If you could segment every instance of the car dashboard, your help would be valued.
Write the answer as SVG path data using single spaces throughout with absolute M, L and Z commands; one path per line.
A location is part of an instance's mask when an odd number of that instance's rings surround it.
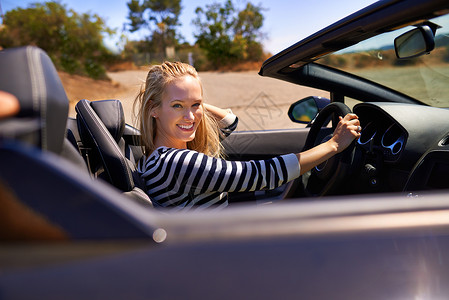
M 449 179 L 446 184 L 442 178 L 449 173 L 449 110 L 426 106 L 418 107 L 412 104 L 388 103 L 371 103 L 367 102 L 356 105 L 353 110 L 359 117 L 362 128 L 361 136 L 357 142 L 357 149 L 361 172 L 358 192 L 390 192 L 419 190 L 438 187 L 443 188 L 449 188 Z
M 377 112 L 373 112 L 373 118 L 366 122 L 362 122 L 363 128 L 360 138 L 357 140 L 357 144 L 366 151 L 372 152 L 377 148 L 382 154 L 384 162 L 394 162 L 398 160 L 403 152 L 408 136 L 407 131 L 399 124 L 384 114 Z

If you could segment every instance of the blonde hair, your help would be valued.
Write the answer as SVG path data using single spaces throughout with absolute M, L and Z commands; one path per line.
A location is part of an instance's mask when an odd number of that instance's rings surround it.
M 156 121 L 150 114 L 154 109 L 158 108 L 162 105 L 162 101 L 167 85 L 176 79 L 187 75 L 196 78 L 199 82 L 202 90 L 202 85 L 198 74 L 193 66 L 180 62 L 165 62 L 160 65 L 156 65 L 150 66 L 145 83 L 144 89 L 141 89 L 134 103 L 134 109 L 136 119 L 141 135 L 141 141 L 142 149 L 145 155 L 150 155 L 155 149 Z M 194 140 L 187 142 L 187 148 L 193 150 L 217 157 L 222 157 L 222 147 L 220 141 L 218 122 L 203 108 L 203 116 L 198 126 Z

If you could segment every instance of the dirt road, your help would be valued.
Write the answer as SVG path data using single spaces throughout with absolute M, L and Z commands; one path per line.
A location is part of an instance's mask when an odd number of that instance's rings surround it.
M 258 130 L 288 128 L 293 128 L 301 126 L 291 122 L 286 115 L 291 103 L 304 97 L 311 95 L 330 97 L 325 92 L 298 86 L 278 80 L 259 76 L 256 71 L 247 72 L 201 72 L 200 75 L 203 85 L 205 101 L 223 108 L 231 108 L 240 119 L 238 130 Z M 115 82 L 119 84 L 119 88 L 107 91 L 102 97 L 89 100 L 110 99 L 121 99 L 125 112 L 126 123 L 134 124 L 132 113 L 132 104 L 141 84 L 145 80 L 146 72 L 133 70 L 109 73 L 109 77 Z M 70 114 L 74 116 L 73 107 Z

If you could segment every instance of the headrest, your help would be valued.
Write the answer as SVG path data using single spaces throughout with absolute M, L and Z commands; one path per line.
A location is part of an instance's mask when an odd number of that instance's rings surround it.
M 77 119 L 81 114 L 85 120 L 92 110 L 96 114 L 95 118 L 102 122 L 117 144 L 122 137 L 125 129 L 125 118 L 123 108 L 121 102 L 118 100 L 105 100 L 91 101 L 84 99 L 78 102 L 75 107 L 77 114 Z M 80 133 L 82 136 L 82 140 L 90 140 L 90 138 L 86 136 L 85 127 L 86 126 L 84 122 L 79 123 L 78 120 Z
M 20 139 L 24 132 L 32 132 L 33 138 L 28 137 L 25 141 L 42 148 L 59 154 L 61 152 L 65 134 L 67 118 L 68 114 L 69 102 L 57 72 L 51 60 L 43 50 L 32 46 L 16 48 L 10 48 L 0 51 L 0 89 L 15 95 L 18 99 L 20 103 L 20 111 L 15 118 L 16 126 L 10 126 L 9 130 L 18 130 L 18 133 L 10 132 L 9 136 L 15 138 Z
M 125 118 L 123 108 L 121 102 L 118 100 L 102 100 L 98 101 L 89 102 L 91 106 L 117 143 L 122 137 L 124 132 L 125 126 Z

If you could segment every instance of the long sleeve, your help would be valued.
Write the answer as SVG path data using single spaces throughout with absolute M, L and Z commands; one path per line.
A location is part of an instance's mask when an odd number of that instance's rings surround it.
M 160 147 L 145 161 L 139 161 L 138 169 L 146 185 L 148 194 L 155 203 L 163 207 L 175 206 L 183 208 L 191 208 L 195 206 L 204 208 L 216 204 L 227 205 L 227 200 L 223 192 L 235 192 L 252 191 L 275 188 L 299 176 L 299 164 L 297 158 L 294 154 L 285 155 L 266 160 L 240 161 L 228 161 L 208 156 L 191 150 Z
M 224 136 L 225 137 L 229 136 L 237 127 L 238 123 L 238 117 L 230 110 L 232 109 L 228 109 L 228 114 L 221 120 L 219 122 L 220 129 Z

